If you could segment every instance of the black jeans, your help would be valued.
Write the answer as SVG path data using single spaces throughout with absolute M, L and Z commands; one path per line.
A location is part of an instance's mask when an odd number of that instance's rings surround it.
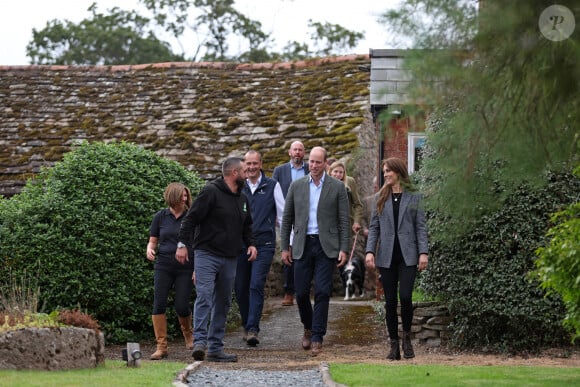
M 379 268 L 380 278 L 385 296 L 385 305 L 387 329 L 391 339 L 398 339 L 397 299 L 400 298 L 401 306 L 401 316 L 403 331 L 410 331 L 412 323 L 413 316 L 412 293 L 417 271 L 417 266 L 406 266 L 402 258 L 396 260 L 394 256 L 390 268 Z M 399 296 L 397 298 L 397 289 Z
M 160 314 L 164 314 L 166 311 L 169 292 L 171 288 L 175 288 L 175 309 L 178 316 L 185 317 L 191 315 L 190 299 L 192 294 L 193 285 L 192 278 L 192 272 L 186 271 L 155 270 L 154 277 L 154 290 L 153 315 Z

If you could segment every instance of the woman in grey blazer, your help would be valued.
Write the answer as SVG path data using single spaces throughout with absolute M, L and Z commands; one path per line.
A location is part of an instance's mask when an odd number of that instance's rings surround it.
M 397 297 L 401 300 L 401 317 L 403 329 L 403 353 L 405 358 L 415 357 L 411 342 L 410 333 L 413 316 L 412 293 L 417 271 L 426 270 L 428 259 L 428 237 L 424 213 L 421 207 L 421 195 L 411 191 L 413 190 L 404 161 L 398 158 L 389 158 L 383 161 L 382 167 L 385 183 L 373 200 L 373 206 L 366 249 L 365 265 L 370 269 L 378 268 L 385 297 L 386 320 L 391 346 L 387 359 L 400 360 L 397 309 Z

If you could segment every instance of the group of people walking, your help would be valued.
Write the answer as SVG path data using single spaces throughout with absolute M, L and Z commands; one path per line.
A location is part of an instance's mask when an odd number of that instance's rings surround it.
M 293 305 L 295 298 L 304 331 L 301 340 L 302 348 L 315 356 L 320 355 L 327 328 L 329 307 L 335 267 L 342 268 L 348 261 L 352 234 L 361 231 L 362 204 L 354 180 L 347 177 L 345 165 L 335 161 L 327 171 L 328 152 L 322 147 L 311 148 L 306 165 L 304 144 L 294 140 L 289 149 L 290 161 L 275 168 L 271 179 L 262 171 L 262 160 L 259 152 L 250 149 L 243 157 L 230 157 L 222 164 L 222 176 L 208 183 L 193 201 L 189 189 L 180 183 L 171 183 L 165 190 L 164 197 L 168 207 L 156 213 L 151 224 L 147 258 L 155 262 L 154 293 L 152 320 L 158 348 L 150 357 L 155 360 L 167 357 L 167 323 L 165 315 L 169 290 L 175 288 L 175 306 L 187 349 L 192 350 L 193 359 L 223 362 L 236 362 L 237 355 L 225 352 L 223 340 L 233 292 L 239 307 L 243 328 L 243 338 L 249 346 L 258 346 L 266 280 L 276 251 L 276 225 L 280 228 L 281 259 L 284 264 L 284 305 Z M 425 270 L 427 263 L 427 231 L 419 193 L 414 193 L 403 160 L 391 158 L 383 163 L 384 185 L 372 200 L 372 215 L 369 223 L 365 262 L 368 267 L 378 269 L 385 294 L 386 321 L 391 342 L 390 359 L 400 359 L 397 314 L 397 294 L 400 293 L 403 328 L 403 353 L 406 358 L 414 357 L 410 336 L 412 309 L 411 296 L 417 270 Z M 194 284 L 197 292 L 192 319 L 189 301 Z M 314 304 L 310 298 L 313 286 Z

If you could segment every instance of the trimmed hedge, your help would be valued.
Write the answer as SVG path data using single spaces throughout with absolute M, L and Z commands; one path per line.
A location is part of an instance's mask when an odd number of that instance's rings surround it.
M 9 286 L 8 279 L 28 272 L 36 276 L 40 292 L 39 303 L 41 311 L 50 311 L 62 308 L 78 308 L 96 317 L 109 342 L 122 342 L 152 335 L 150 316 L 153 299 L 153 265 L 144 258 L 150 223 L 155 212 L 164 207 L 163 192 L 169 182 L 177 181 L 185 183 L 195 196 L 205 183 L 194 172 L 190 172 L 180 165 L 130 143 L 84 143 L 68 153 L 52 168 L 43 170 L 35 180 L 29 181 L 21 194 L 0 201 L 0 287 Z
M 472 227 L 466 226 L 461 234 L 431 241 L 430 266 L 421 278 L 421 287 L 428 292 L 443 299 L 454 316 L 452 343 L 459 347 L 475 347 L 492 350 L 509 351 L 533 350 L 544 346 L 563 344 L 571 339 L 562 325 L 565 314 L 565 308 L 559 296 L 553 293 L 548 295 L 541 289 L 537 280 L 530 280 L 529 272 L 534 270 L 535 250 L 546 243 L 546 232 L 550 226 L 550 215 L 577 200 L 580 189 L 580 179 L 570 174 L 549 174 L 546 186 L 540 187 L 521 186 L 509 194 L 500 209 L 478 219 Z M 446 220 L 430 212 L 429 221 L 430 231 L 444 228 Z

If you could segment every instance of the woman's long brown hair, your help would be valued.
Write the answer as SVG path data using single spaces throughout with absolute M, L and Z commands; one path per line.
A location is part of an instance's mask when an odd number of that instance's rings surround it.
M 392 171 L 396 173 L 399 177 L 400 184 L 402 190 L 414 190 L 408 174 L 407 169 L 406 163 L 401 159 L 396 157 L 392 157 L 382 161 L 381 171 L 382 173 L 385 166 Z M 386 201 L 390 196 L 392 192 L 391 187 L 385 183 L 384 183 L 378 193 L 377 206 L 377 213 L 381 213 L 383 210 Z

